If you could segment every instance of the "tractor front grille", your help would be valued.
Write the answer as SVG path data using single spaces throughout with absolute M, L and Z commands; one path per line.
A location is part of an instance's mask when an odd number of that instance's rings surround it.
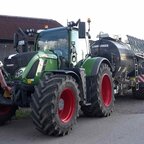
M 18 68 L 26 67 L 29 62 L 32 58 L 33 56 L 37 54 L 37 52 L 27 52 L 25 53 L 17 54 L 14 56 L 10 58 L 11 57 L 6 57 L 4 60 L 4 67 L 8 73 L 11 73 L 9 74 L 14 75 L 16 70 L 20 69 Z

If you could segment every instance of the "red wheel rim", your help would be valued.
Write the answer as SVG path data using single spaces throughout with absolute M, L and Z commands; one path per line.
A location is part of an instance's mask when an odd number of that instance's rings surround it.
M 76 102 L 75 97 L 73 92 L 70 88 L 66 88 L 66 90 L 65 88 L 61 94 L 60 98 L 59 99 L 59 105 L 58 112 L 60 120 L 64 123 L 68 123 L 71 119 L 73 116 L 74 115 Z
M 104 105 L 107 107 L 111 104 L 112 96 L 112 87 L 110 79 L 108 75 L 106 74 L 105 74 L 102 79 L 101 89 L 101 93 Z
M 4 115 L 10 112 L 11 108 L 10 106 L 0 106 L 0 116 Z

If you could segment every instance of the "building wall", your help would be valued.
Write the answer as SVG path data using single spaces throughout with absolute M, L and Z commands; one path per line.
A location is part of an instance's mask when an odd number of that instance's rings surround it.
M 0 43 L 0 60 L 3 61 L 5 57 L 10 56 L 8 55 L 16 53 L 15 49 L 13 48 L 13 44 L 7 44 L 9 43 L 4 44 Z
M 44 29 L 47 24 L 49 29 L 50 28 L 58 27 L 63 26 L 60 23 L 54 20 L 50 19 L 32 18 L 28 17 L 24 17 L 10 16 L 0 15 L 0 60 L 4 61 L 4 58 L 11 54 L 16 53 L 15 49 L 13 47 L 13 39 L 14 33 L 18 31 L 18 28 L 20 28 L 24 30 L 33 28 L 33 29 L 37 30 L 40 29 Z M 31 41 L 33 41 L 32 39 Z

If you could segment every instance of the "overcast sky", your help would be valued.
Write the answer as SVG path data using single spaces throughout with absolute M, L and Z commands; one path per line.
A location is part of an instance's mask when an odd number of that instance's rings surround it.
M 69 21 L 73 20 L 76 21 L 79 17 L 82 20 L 86 22 L 87 18 L 91 18 L 91 29 L 92 37 L 95 38 L 97 34 L 101 31 L 106 32 L 113 35 L 118 35 L 122 36 L 128 34 L 139 38 L 144 39 L 144 7 L 143 0 L 70 0 L 17 0 L 0 0 L 0 15 L 4 15 L 23 16 L 28 17 L 45 18 L 57 20 L 59 22 L 64 25 L 66 25 L 68 19 Z

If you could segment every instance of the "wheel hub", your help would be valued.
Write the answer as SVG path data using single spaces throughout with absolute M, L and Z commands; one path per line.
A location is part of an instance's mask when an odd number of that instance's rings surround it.
M 64 100 L 61 98 L 60 97 L 59 104 L 59 110 L 63 110 L 64 108 Z
M 68 123 L 72 118 L 74 114 L 75 110 L 75 107 L 76 103 L 74 94 L 72 89 L 68 88 L 66 88 L 62 91 L 58 104 L 58 112 L 60 120 L 64 123 Z

